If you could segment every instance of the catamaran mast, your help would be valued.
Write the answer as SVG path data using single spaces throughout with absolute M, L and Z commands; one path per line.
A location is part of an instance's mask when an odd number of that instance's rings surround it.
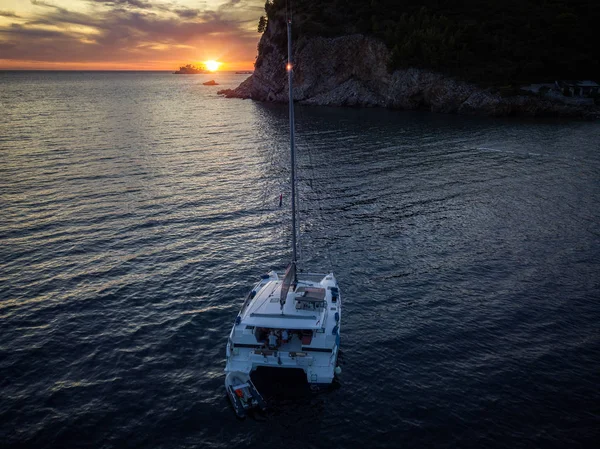
M 289 111 L 290 133 L 291 165 L 291 191 L 292 213 L 292 263 L 296 265 L 297 259 L 296 224 L 296 186 L 295 171 L 296 163 L 295 156 L 294 133 L 294 115 L 293 92 L 293 76 L 292 53 L 292 41 L 291 26 L 292 22 L 291 17 L 288 17 L 287 22 L 288 52 L 288 61 L 287 65 L 289 93 Z

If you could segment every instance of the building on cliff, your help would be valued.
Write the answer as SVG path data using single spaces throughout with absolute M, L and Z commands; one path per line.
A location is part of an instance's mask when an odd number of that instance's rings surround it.
M 589 97 L 600 94 L 600 85 L 593 81 L 589 80 L 556 80 L 555 83 L 556 88 L 566 93 L 570 93 L 570 96 L 585 97 Z

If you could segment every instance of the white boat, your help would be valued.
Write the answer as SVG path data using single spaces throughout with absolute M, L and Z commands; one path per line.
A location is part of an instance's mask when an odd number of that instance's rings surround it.
M 266 404 L 262 397 L 253 384 L 248 374 L 239 372 L 229 372 L 226 377 L 225 382 L 226 389 L 237 416 L 243 419 L 246 415 L 247 411 L 258 408 L 264 411 L 266 408 Z
M 296 203 L 294 129 L 294 108 L 292 90 L 291 23 L 288 18 L 287 28 L 288 36 L 288 64 L 291 166 L 292 260 L 284 274 L 268 273 L 255 285 L 246 298 L 232 328 L 226 347 L 226 373 L 237 372 L 248 374 L 262 366 L 286 369 L 299 369 L 304 371 L 307 381 L 313 386 L 330 385 L 340 369 L 337 365 L 340 341 L 341 315 L 341 299 L 339 287 L 333 274 L 298 273 L 296 252 Z

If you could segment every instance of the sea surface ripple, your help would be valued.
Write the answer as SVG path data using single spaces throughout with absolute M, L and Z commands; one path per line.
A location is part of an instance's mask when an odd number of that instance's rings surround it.
M 261 273 L 284 268 L 290 254 L 288 125 L 286 106 L 219 98 L 215 89 L 236 86 L 244 76 L 216 74 L 220 87 L 203 86 L 206 76 L 176 76 L 166 73 L 0 72 L 0 447 L 63 448 L 398 447 L 576 448 L 597 446 L 600 436 L 600 129 L 597 122 L 472 118 L 415 112 L 297 107 L 301 264 L 312 271 L 334 270 L 343 294 L 342 374 L 336 388 L 322 393 L 294 396 L 285 390 L 269 398 L 273 408 L 261 419 L 236 420 L 223 389 L 226 338 L 243 298 Z M 284 195 L 284 208 L 278 208 L 279 193 Z

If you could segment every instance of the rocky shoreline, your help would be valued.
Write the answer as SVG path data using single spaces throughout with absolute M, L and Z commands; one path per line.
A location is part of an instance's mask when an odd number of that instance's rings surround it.
M 600 107 L 586 104 L 568 104 L 555 98 L 551 99 L 533 95 L 502 96 L 492 89 L 486 89 L 434 72 L 412 68 L 391 73 L 387 69 L 390 53 L 383 43 L 374 38 L 358 34 L 333 38 L 313 37 L 299 39 L 294 48 L 294 99 L 302 104 L 330 106 L 381 107 L 410 110 L 422 109 L 435 112 L 495 116 L 552 116 L 590 118 L 600 118 Z M 285 71 L 286 56 L 274 42 L 280 41 L 283 30 L 271 23 L 260 41 L 256 68 L 253 74 L 236 88 L 217 92 L 225 97 L 252 99 L 261 101 L 288 102 L 287 77 Z

